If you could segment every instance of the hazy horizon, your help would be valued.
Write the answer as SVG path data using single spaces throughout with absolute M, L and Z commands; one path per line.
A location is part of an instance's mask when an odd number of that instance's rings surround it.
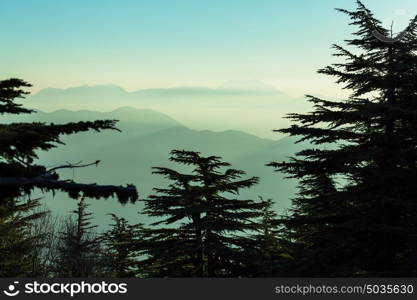
M 348 25 L 348 19 L 334 8 L 354 9 L 356 1 L 346 0 L 335 3 L 329 0 L 292 2 L 267 0 L 259 1 L 235 0 L 210 2 L 177 0 L 167 2 L 142 0 L 117 2 L 105 0 L 59 2 L 48 0 L 0 2 L 0 33 L 6 47 L 0 48 L 0 54 L 3 58 L 0 78 L 20 77 L 33 85 L 29 90 L 32 94 L 26 105 L 46 111 L 60 109 L 109 111 L 121 106 L 153 109 L 169 115 L 191 128 L 202 130 L 240 130 L 262 137 L 275 139 L 277 134 L 271 131 L 290 125 L 284 116 L 291 112 L 306 113 L 311 107 L 305 100 L 304 94 L 327 98 L 346 98 L 350 92 L 334 82 L 334 78 L 317 74 L 317 70 L 338 61 L 331 48 L 332 43 L 343 45 L 354 29 Z M 363 0 L 365 4 L 388 28 L 394 20 L 394 31 L 401 31 L 417 9 L 417 2 L 413 0 L 390 2 Z M 88 93 L 84 90 L 102 89 L 107 91 Z
M 335 43 L 343 44 L 343 40 L 351 34 L 352 30 L 347 23 L 347 18 L 333 9 L 337 7 L 352 10 L 355 6 L 355 1 L 347 0 L 335 2 L 329 0 L 313 1 L 252 1 L 242 0 L 199 2 L 180 0 L 166 2 L 158 1 L 88 1 L 77 0 L 68 2 L 45 0 L 39 1 L 30 0 L 26 1 L 4 1 L 0 3 L 0 32 L 5 46 L 0 51 L 3 60 L 0 77 L 4 78 L 15 77 L 22 78 L 33 84 L 32 93 L 47 88 L 64 88 L 83 85 L 115 84 L 128 91 L 153 88 L 171 88 L 177 86 L 204 86 L 213 88 L 228 80 L 259 80 L 293 97 L 300 97 L 305 94 L 329 95 L 335 97 L 343 97 L 347 94 L 328 77 L 316 75 L 316 70 L 334 62 L 331 45 Z M 413 0 L 388 1 L 364 0 L 365 4 L 388 28 L 394 20 L 394 30 L 399 33 L 417 9 L 417 2 Z
M 165 114 L 193 129 L 218 131 L 233 130 L 240 130 L 257 136 L 276 140 L 281 136 L 272 130 L 288 126 L 289 122 L 284 118 L 286 114 L 296 111 L 301 112 L 306 112 L 310 110 L 311 106 L 304 97 L 292 97 L 260 81 L 228 81 L 215 88 L 207 87 L 184 87 L 149 89 L 142 89 L 134 91 L 128 91 L 116 85 L 103 85 L 71 87 L 66 89 L 50 88 L 43 89 L 36 93 L 28 96 L 23 102 L 25 106 L 48 112 L 63 109 L 74 110 L 111 111 L 120 107 L 128 106 L 140 109 L 151 109 Z

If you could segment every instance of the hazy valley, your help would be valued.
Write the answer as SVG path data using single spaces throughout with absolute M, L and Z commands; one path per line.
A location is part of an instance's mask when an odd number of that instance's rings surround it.
M 123 107 L 109 112 L 59 110 L 51 113 L 40 112 L 30 115 L 4 119 L 6 122 L 19 121 L 36 121 L 56 123 L 102 119 L 116 119 L 120 121 L 118 126 L 123 132 L 111 131 L 85 133 L 62 138 L 66 144 L 46 153 L 39 152 L 40 162 L 49 166 L 53 166 L 68 162 L 75 163 L 81 161 L 85 163 L 101 160 L 100 166 L 59 172 L 63 178 L 88 183 L 96 182 L 102 184 L 118 184 L 133 183 L 138 187 L 141 199 L 152 193 L 152 188 L 164 186 L 167 182 L 159 176 L 151 174 L 153 166 L 179 167 L 167 160 L 171 149 L 195 150 L 205 154 L 221 156 L 234 167 L 246 171 L 248 176 L 259 176 L 261 181 L 258 185 L 238 197 L 255 199 L 259 196 L 273 199 L 277 208 L 282 211 L 289 206 L 289 201 L 295 190 L 295 183 L 291 180 L 283 180 L 282 174 L 275 173 L 272 168 L 265 166 L 268 162 L 283 160 L 304 146 L 296 144 L 289 138 L 283 138 L 278 140 L 264 139 L 241 131 L 231 130 L 219 132 L 191 129 L 170 117 L 154 110 Z M 111 212 L 119 214 L 134 222 L 145 221 L 138 216 L 138 212 L 142 207 L 142 203 L 121 205 L 114 199 L 107 200 L 90 200 L 96 221 L 101 224 L 107 224 L 110 217 L 106 215 Z M 76 206 L 76 201 L 68 198 L 66 195 L 58 193 L 54 196 L 49 193 L 44 196 L 48 207 L 56 213 L 65 214 Z

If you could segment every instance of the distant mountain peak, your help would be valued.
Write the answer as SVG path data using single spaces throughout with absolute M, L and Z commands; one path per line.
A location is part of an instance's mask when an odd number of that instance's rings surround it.
M 65 88 L 53 88 L 51 87 L 42 89 L 37 93 L 33 95 L 39 95 L 51 93 L 69 93 L 102 92 L 109 92 L 109 91 L 122 93 L 126 93 L 126 90 L 125 90 L 119 86 L 112 84 L 102 84 L 98 85 L 83 85 Z
M 269 85 L 257 80 L 231 80 L 233 81 L 228 81 L 216 88 L 205 87 L 201 86 L 180 86 L 168 88 L 161 88 L 141 89 L 130 92 L 117 85 L 111 84 L 87 85 L 83 85 L 66 88 L 46 88 L 42 89 L 37 93 L 31 96 L 33 98 L 42 97 L 47 95 L 62 96 L 85 96 L 94 94 L 105 95 L 108 93 L 119 95 L 152 95 L 167 96 L 183 94 L 184 95 L 197 95 L 210 94 L 214 95 L 218 93 L 231 92 L 246 93 L 244 92 L 255 93 L 281 93 L 280 91 Z

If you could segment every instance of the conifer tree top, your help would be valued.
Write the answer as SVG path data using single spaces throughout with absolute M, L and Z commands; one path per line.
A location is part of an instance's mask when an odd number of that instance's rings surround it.
M 311 96 L 307 98 L 315 105 L 311 113 L 294 113 L 287 116 L 294 122 L 291 127 L 277 130 L 309 142 L 308 146 L 287 161 L 268 164 L 299 181 L 299 192 L 294 199 L 290 215 L 281 218 L 281 222 L 285 224 L 288 236 L 294 243 L 292 250 L 299 258 L 293 267 L 298 276 L 320 275 L 325 276 L 368 275 L 415 276 L 417 268 L 413 235 L 416 229 L 416 212 L 414 208 L 417 195 L 415 185 L 417 181 L 417 37 L 417 18 L 412 19 L 402 38 L 394 42 L 387 42 L 377 36 L 375 30 L 388 38 L 391 34 L 360 1 L 355 11 L 340 10 L 352 20 L 350 24 L 358 28 L 351 39 L 346 40 L 347 48 L 334 44 L 335 54 L 342 61 L 320 69 L 319 73 L 334 77 L 340 85 L 352 94 L 345 100 L 330 101 Z

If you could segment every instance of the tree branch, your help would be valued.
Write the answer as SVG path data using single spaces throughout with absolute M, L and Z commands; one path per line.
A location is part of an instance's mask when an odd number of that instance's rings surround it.
M 0 189 L 5 188 L 37 188 L 49 190 L 60 190 L 67 193 L 71 198 L 79 198 L 81 192 L 85 197 L 96 198 L 108 198 L 114 196 L 116 196 L 121 203 L 134 202 L 138 199 L 138 194 L 136 188 L 132 185 L 125 186 L 127 187 L 110 185 L 82 184 L 67 180 L 54 180 L 40 176 L 31 178 L 25 177 L 0 177 Z
M 79 164 L 83 161 L 79 161 L 78 163 L 73 164 L 69 163 L 66 165 L 58 166 L 50 169 L 46 171 L 46 174 L 50 174 L 50 173 L 59 169 L 70 168 L 72 169 L 77 168 L 81 168 L 91 166 L 93 165 L 98 166 L 98 165 L 101 161 L 99 160 L 97 160 L 94 162 L 82 165 Z

